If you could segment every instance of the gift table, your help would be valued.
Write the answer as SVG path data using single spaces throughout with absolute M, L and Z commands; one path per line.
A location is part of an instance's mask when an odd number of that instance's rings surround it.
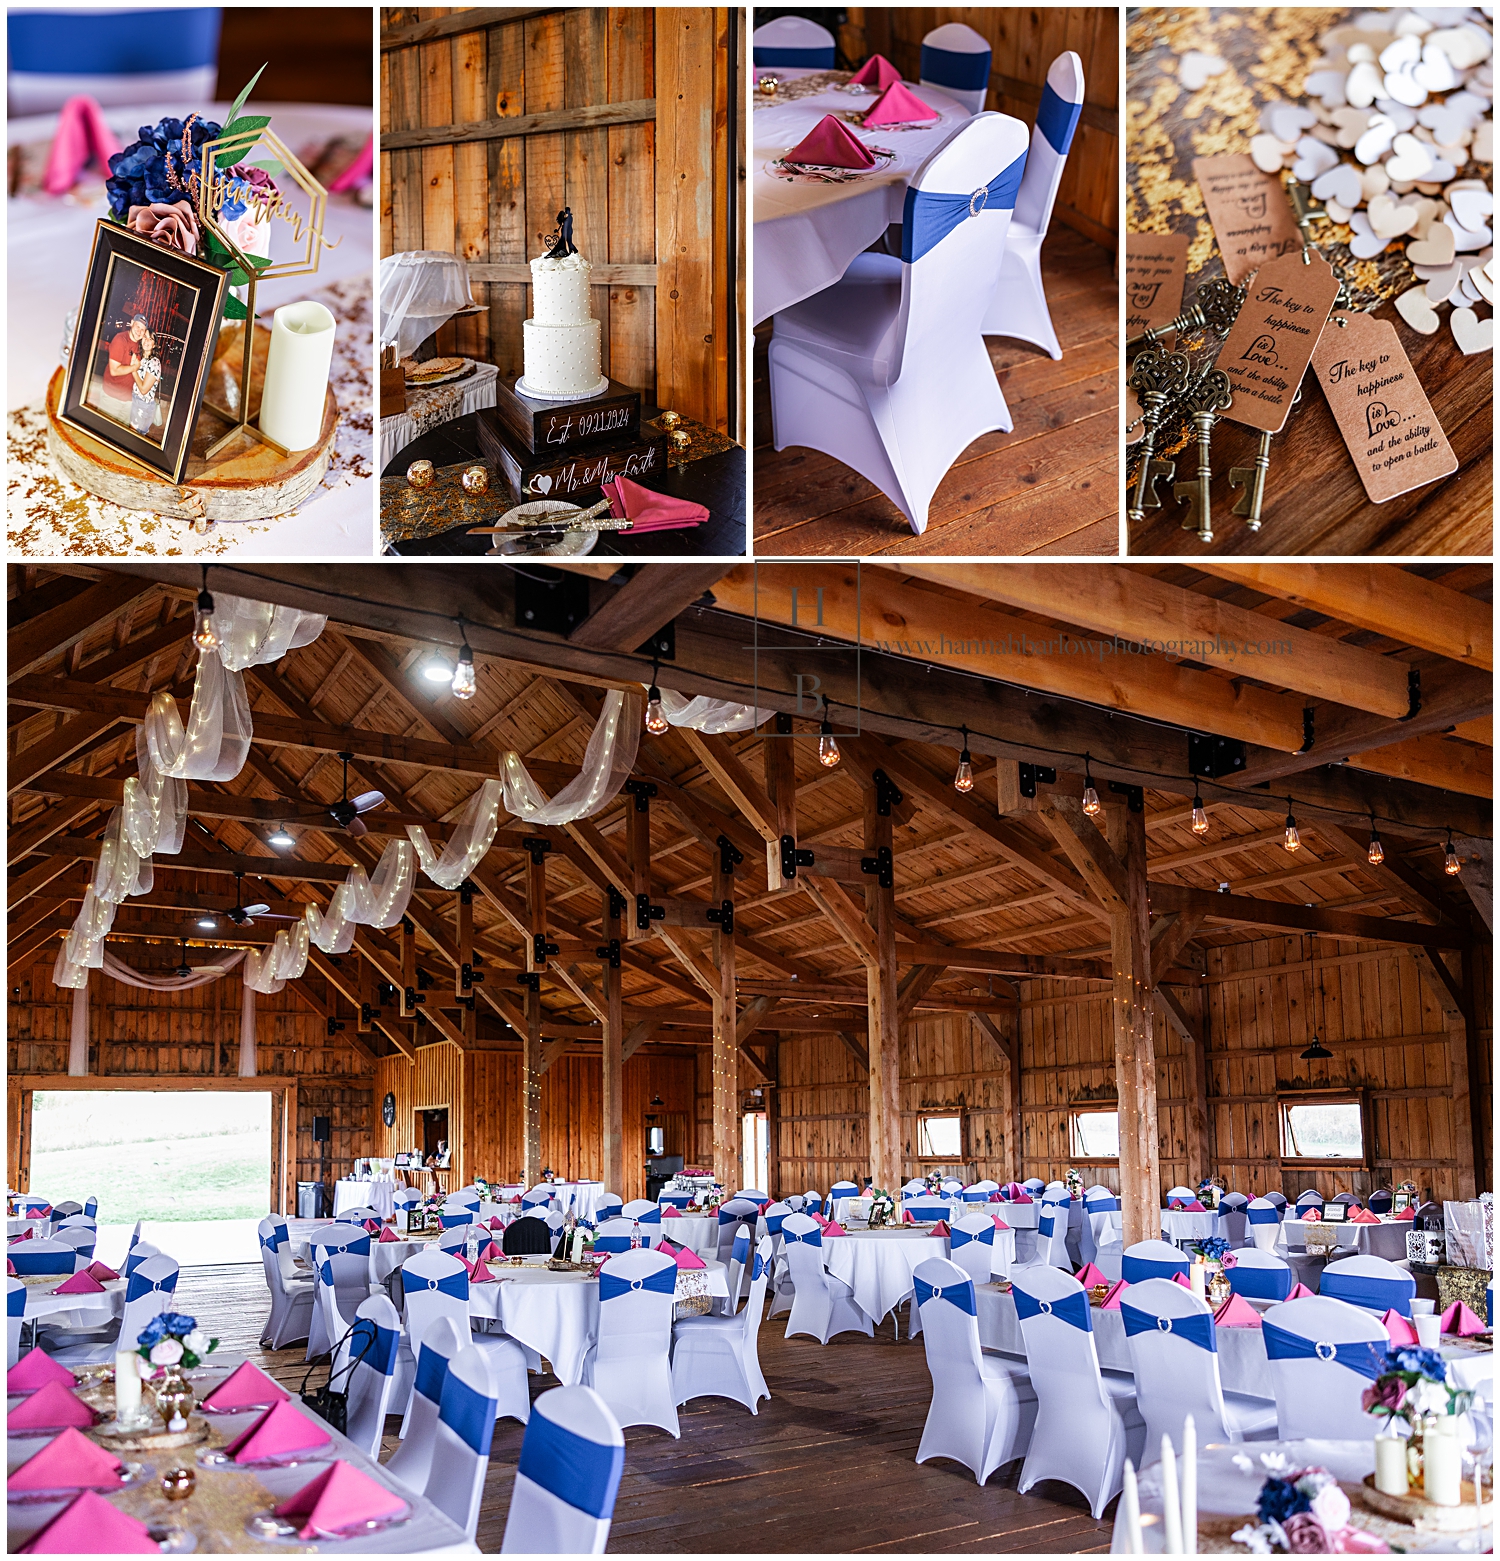
M 341 1179 L 335 1183 L 333 1212 L 336 1216 L 349 1209 L 373 1207 L 383 1219 L 392 1214 L 394 1206 L 393 1202 L 396 1184 L 390 1179 L 372 1180 Z

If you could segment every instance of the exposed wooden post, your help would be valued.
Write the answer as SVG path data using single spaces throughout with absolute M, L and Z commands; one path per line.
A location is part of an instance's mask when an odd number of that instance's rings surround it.
M 766 850 L 768 891 L 791 887 L 783 877 L 781 867 L 781 842 L 789 837 L 795 846 L 797 824 L 795 754 L 790 715 L 778 712 L 773 721 L 774 730 L 762 736 L 762 751 L 767 796 L 775 813 L 774 823 L 777 839 L 767 841 Z
M 624 815 L 626 850 L 626 870 L 629 881 L 625 886 L 627 894 L 633 901 L 642 895 L 650 896 L 650 823 L 649 802 L 645 795 L 634 795 L 627 803 Z M 634 903 L 627 908 L 625 923 L 629 941 L 642 941 L 650 936 L 650 929 L 639 929 Z
M 1466 1060 L 1471 1089 L 1483 1076 L 1482 1067 L 1483 1048 L 1490 1044 L 1493 1027 L 1482 1027 L 1480 1023 L 1483 1001 L 1481 966 L 1471 945 L 1462 951 L 1461 970 L 1466 999 L 1464 1006 Z M 1459 1199 L 1471 1199 L 1478 1196 L 1478 1190 L 1493 1187 L 1493 1175 L 1485 1153 L 1484 1123 L 1489 1113 L 1483 1109 L 1474 1111 L 1471 1103 L 1469 1111 L 1474 1181 L 1458 1193 Z M 1486 963 L 1490 953 L 1486 949 Z
M 625 1172 L 623 1153 L 623 1057 L 624 1035 L 622 972 L 606 959 L 603 970 L 604 1016 L 602 1027 L 602 1175 L 606 1189 L 623 1195 Z M 623 940 L 623 907 L 610 889 L 603 891 L 602 925 L 604 941 Z
M 1207 1018 L 1198 1011 L 1202 1003 L 1201 992 L 1191 997 L 1166 987 L 1157 987 L 1154 995 L 1169 1026 L 1177 1032 L 1183 1044 L 1186 1124 L 1186 1183 L 1195 1186 L 1210 1174 L 1212 1160 L 1207 1089 Z
M 716 1177 L 727 1186 L 739 1174 L 740 1144 L 739 1140 L 738 1061 L 735 956 L 733 936 L 716 927 L 712 935 L 712 952 L 718 980 L 712 996 L 713 1050 L 713 1167 Z M 734 882 L 732 868 L 727 871 L 722 852 L 713 857 L 713 898 L 715 903 L 733 899 Z
M 542 1010 L 539 984 L 526 990 L 526 1032 L 523 1043 L 522 1089 L 523 1179 L 528 1188 L 536 1184 L 541 1174 L 540 1118 L 541 1079 L 543 1070 L 541 1024 Z
M 899 1078 L 899 1017 L 895 947 L 894 888 L 882 888 L 874 875 L 865 886 L 866 920 L 874 935 L 876 958 L 867 967 L 869 1080 L 870 1100 L 869 1139 L 869 1171 L 875 1185 L 894 1192 L 902 1185 L 902 1147 Z M 879 810 L 880 788 L 865 789 L 864 841 L 867 855 L 893 850 L 892 818 Z
M 1005 1128 L 1005 1161 L 1009 1167 L 1005 1180 L 1023 1180 L 1024 1157 L 1020 1031 L 1020 1005 L 1018 997 L 1014 1008 L 999 1009 L 992 1013 L 974 1013 L 970 1016 L 992 1040 L 1005 1057 L 1007 1065 L 1004 1114 Z

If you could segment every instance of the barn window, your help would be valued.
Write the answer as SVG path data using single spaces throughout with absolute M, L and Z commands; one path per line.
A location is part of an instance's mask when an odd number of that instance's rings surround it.
M 1345 1160 L 1362 1161 L 1364 1157 L 1364 1136 L 1361 1106 L 1357 1098 L 1325 1099 L 1314 1101 L 1281 1102 L 1281 1158 L 1291 1160 Z
M 1090 1159 L 1119 1158 L 1119 1127 L 1117 1111 L 1075 1111 L 1070 1118 L 1070 1137 L 1071 1153 L 1074 1158 Z
M 957 1115 L 923 1117 L 919 1119 L 919 1158 L 930 1159 L 958 1160 L 962 1158 L 962 1128 L 961 1117 Z

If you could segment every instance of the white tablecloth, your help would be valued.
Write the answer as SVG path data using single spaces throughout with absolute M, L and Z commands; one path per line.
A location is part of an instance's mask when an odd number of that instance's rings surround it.
M 66 315 L 79 305 L 97 220 L 108 212 L 101 181 L 93 204 L 44 195 L 25 195 L 8 200 L 8 407 L 32 409 L 26 419 L 11 418 L 12 438 L 32 431 L 58 358 Z M 374 406 L 346 406 L 333 463 L 319 490 L 295 512 L 272 521 L 220 526 L 200 538 L 186 522 L 164 522 L 144 513 L 130 525 L 129 547 L 107 545 L 117 527 L 102 530 L 96 517 L 89 556 L 112 553 L 276 557 L 333 555 L 370 557 L 374 551 Z M 366 361 L 362 392 L 368 401 L 373 342 L 371 209 L 336 195 L 327 202 L 324 234 L 336 247 L 322 250 L 318 273 L 270 281 L 257 289 L 257 310 L 266 325 L 274 308 L 323 292 L 329 285 L 362 279 L 362 298 L 341 311 L 336 369 L 346 343 Z M 332 105 L 255 105 L 272 118 L 271 129 L 294 151 L 341 134 L 366 135 L 373 125 L 370 109 Z M 11 552 L 62 554 L 69 540 L 51 521 L 44 527 L 26 521 L 24 494 L 13 487 L 10 497 Z M 182 112 L 181 103 L 104 109 L 104 117 L 123 146 L 134 141 L 139 127 Z M 51 138 L 55 115 L 9 121 L 8 134 L 11 146 Z M 203 105 L 206 113 L 227 111 L 228 104 Z M 110 517 L 135 514 L 107 505 Z
M 28 1219 L 8 1219 L 7 1224 L 7 1239 L 19 1237 L 28 1230 L 33 1232 L 38 1239 L 45 1237 L 50 1230 L 51 1223 L 50 1219 L 35 1217 Z
M 1269 1473 L 1260 1462 L 1262 1455 L 1281 1453 L 1291 1467 L 1322 1466 L 1348 1485 L 1358 1486 L 1374 1467 L 1373 1440 L 1345 1441 L 1308 1440 L 1295 1442 L 1258 1442 L 1232 1446 L 1217 1444 L 1200 1451 L 1198 1467 L 1198 1502 L 1200 1514 L 1253 1515 L 1259 1491 Z M 1163 1553 L 1163 1537 L 1160 1465 L 1155 1455 L 1147 1454 L 1153 1460 L 1141 1473 L 1139 1484 L 1141 1513 L 1153 1515 L 1157 1521 L 1142 1524 L 1145 1553 Z M 1455 1536 L 1408 1531 L 1407 1544 L 1414 1553 L 1453 1553 Z M 1123 1515 L 1117 1514 L 1111 1550 L 1117 1554 L 1124 1551 Z M 1488 1528 L 1484 1548 L 1490 1548 Z
M 948 1257 L 948 1243 L 946 1237 L 911 1233 L 899 1229 L 849 1232 L 844 1236 L 825 1240 L 821 1249 L 826 1270 L 851 1287 L 856 1301 L 871 1319 L 879 1321 L 913 1292 L 913 1268 L 928 1257 Z
M 662 1218 L 662 1233 L 676 1244 L 686 1246 L 701 1254 L 717 1252 L 718 1234 L 718 1218 L 716 1213 L 707 1215 L 685 1214 L 678 1218 Z M 764 1234 L 764 1220 L 759 1224 Z
M 826 114 L 868 109 L 875 98 L 851 94 L 832 85 L 817 94 L 779 105 L 756 108 L 752 115 L 754 244 L 754 317 L 756 324 L 840 280 L 851 261 L 902 219 L 908 177 L 970 117 L 966 109 L 939 91 L 909 83 L 910 90 L 942 115 L 931 127 L 901 131 L 851 129 L 863 143 L 895 152 L 894 161 L 847 183 L 790 183 L 765 171 L 767 163 L 798 144 Z
M 1393 1261 L 1405 1260 L 1406 1254 L 1406 1235 L 1412 1228 L 1412 1221 L 1386 1221 L 1376 1224 L 1353 1223 L 1346 1221 L 1333 1223 L 1331 1227 L 1336 1233 L 1337 1244 L 1342 1247 L 1357 1248 L 1361 1254 L 1378 1256 Z M 1277 1245 L 1279 1250 L 1305 1247 L 1307 1221 L 1287 1218 L 1280 1226 L 1281 1235 Z
M 505 1268 L 499 1281 L 470 1286 L 469 1312 L 473 1318 L 499 1320 L 509 1334 L 550 1361 L 557 1376 L 566 1385 L 576 1385 L 581 1379 L 584 1359 L 597 1334 L 600 1301 L 598 1279 L 575 1272 L 555 1272 L 546 1267 L 544 1258 L 523 1268 Z M 727 1268 L 713 1260 L 706 1263 L 707 1293 L 717 1297 L 728 1297 Z M 699 1292 L 690 1289 L 692 1271 L 680 1271 L 676 1290 L 679 1301 Z
M 419 1494 L 404 1486 L 342 1435 L 325 1426 L 333 1442 L 319 1458 L 293 1467 L 249 1472 L 198 1470 L 200 1492 L 207 1481 L 256 1479 L 271 1495 L 268 1507 L 291 1496 L 323 1472 L 334 1458 L 347 1462 L 388 1489 L 396 1490 L 413 1504 L 412 1514 L 406 1521 L 368 1535 L 294 1547 L 319 1553 L 476 1554 L 479 1549 L 450 1518 Z M 10 1504 L 8 1511 L 8 1549 L 14 1553 L 67 1503 Z M 159 1512 L 192 1532 L 202 1520 L 202 1505 L 193 1501 L 173 1507 L 158 1499 L 153 1508 L 153 1520 Z M 41 1449 L 50 1437 L 11 1437 L 8 1442 L 8 1473 Z M 208 1422 L 231 1438 L 245 1427 L 245 1415 L 208 1415 Z M 220 1535 L 214 1549 L 244 1552 L 243 1534 Z M 222 1380 L 225 1372 L 193 1377 L 200 1397 L 211 1390 L 211 1380 Z M 159 1470 L 166 1467 L 163 1454 L 147 1457 Z M 294 1397 L 289 1401 L 300 1412 L 314 1418 Z M 198 1543 L 199 1553 L 209 1547 Z
M 54 1289 L 72 1276 L 62 1275 L 26 1280 L 27 1296 L 24 1317 L 27 1322 L 46 1320 L 62 1323 L 68 1314 L 76 1314 L 81 1326 L 96 1327 L 108 1318 L 122 1316 L 127 1282 L 123 1279 L 104 1282 L 104 1291 L 75 1295 L 56 1295 Z
M 375 1208 L 383 1220 L 393 1213 L 396 1185 L 393 1180 L 365 1180 L 341 1179 L 335 1183 L 333 1212 L 335 1217 L 347 1210 L 369 1206 Z
M 459 381 L 425 390 L 407 386 L 407 411 L 380 418 L 380 471 L 400 452 L 421 435 L 459 417 L 496 404 L 496 385 L 500 371 L 495 364 L 478 362 L 474 373 Z
M 1218 1211 L 1192 1212 L 1164 1209 L 1161 1212 L 1161 1227 L 1166 1239 L 1177 1243 L 1216 1236 L 1222 1234 Z

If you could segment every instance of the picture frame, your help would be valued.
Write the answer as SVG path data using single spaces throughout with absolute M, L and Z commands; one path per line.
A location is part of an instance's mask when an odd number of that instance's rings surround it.
M 181 481 L 219 336 L 228 278 L 224 269 L 151 242 L 104 218 L 98 222 L 74 330 L 58 420 L 93 437 L 118 455 L 175 485 Z

